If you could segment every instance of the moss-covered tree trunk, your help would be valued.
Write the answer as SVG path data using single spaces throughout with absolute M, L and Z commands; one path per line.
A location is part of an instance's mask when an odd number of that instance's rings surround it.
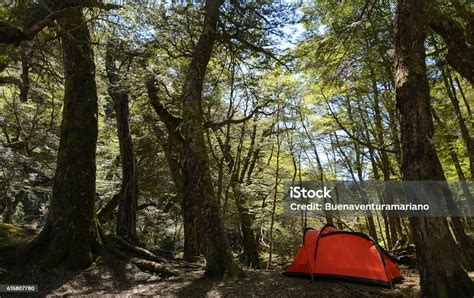
M 425 37 L 426 17 L 425 13 L 427 2 L 422 0 L 398 0 L 397 4 L 395 41 L 396 47 L 395 55 L 396 61 L 395 70 L 397 106 L 401 116 L 402 164 L 401 170 L 404 180 L 445 180 L 445 176 L 434 147 L 434 134 L 433 123 L 430 110 L 430 100 L 429 87 L 426 75 L 425 52 L 424 43 Z M 474 287 L 472 281 L 459 263 L 457 258 L 456 247 L 449 229 L 447 219 L 441 218 L 411 217 L 410 222 L 416 246 L 418 266 L 422 295 L 428 297 L 471 297 L 474 292 Z M 450 194 L 448 189 L 445 194 Z
M 458 73 L 474 85 L 474 46 L 470 43 L 468 35 L 473 35 L 470 31 L 469 24 L 466 28 L 452 16 L 447 15 L 447 13 L 441 11 L 439 5 L 434 4 L 431 9 L 430 14 L 430 25 L 433 30 L 442 37 L 445 42 L 447 50 L 445 57 L 450 66 L 454 68 Z M 474 16 L 470 12 L 470 21 L 474 20 Z
M 256 268 L 260 268 L 260 261 L 258 249 L 258 246 L 253 227 L 254 218 L 250 212 L 250 210 L 245 206 L 246 202 L 246 195 L 240 189 L 240 185 L 232 182 L 232 186 L 234 193 L 235 202 L 239 216 L 240 226 L 242 236 L 245 258 L 246 256 L 246 262 L 249 267 Z
M 201 253 L 200 244 L 200 237 L 197 229 L 198 221 L 196 211 L 193 205 L 193 198 L 189 196 L 189 193 L 184 192 L 184 182 L 181 170 L 181 162 L 183 159 L 182 151 L 183 152 L 182 144 L 181 142 L 177 148 L 176 136 L 170 138 L 165 146 L 166 146 L 165 152 L 169 152 L 167 154 L 168 163 L 173 174 L 182 212 L 183 220 L 184 243 L 183 254 L 183 260 L 192 262 L 197 260 Z M 177 158 L 177 154 L 179 154 L 179 158 Z M 179 153 L 177 150 L 179 147 Z
M 184 246 L 183 251 L 183 259 L 191 262 L 196 261 L 200 253 L 199 235 L 197 229 L 197 218 L 192 199 L 189 194 L 185 195 L 183 178 L 181 166 L 181 162 L 183 159 L 183 145 L 181 136 L 179 135 L 177 125 L 168 136 L 165 146 L 165 155 L 176 186 L 178 198 L 180 203 L 183 219 Z
M 193 51 L 193 55 L 186 74 L 182 97 L 183 105 L 183 122 L 181 128 L 184 140 L 183 178 L 184 196 L 193 198 L 193 203 L 198 216 L 198 231 L 200 235 L 206 261 L 206 274 L 213 276 L 234 276 L 239 274 L 240 270 L 233 257 L 226 237 L 218 199 L 212 182 L 205 139 L 205 132 L 202 105 L 202 94 L 205 75 L 217 36 L 217 25 L 219 18 L 219 10 L 224 0 L 211 0 L 206 2 L 204 10 L 205 11 L 204 22 L 199 39 Z
M 82 12 L 80 8 L 72 8 L 68 17 L 60 20 L 65 82 L 64 100 L 57 165 L 54 180 L 52 199 L 49 206 L 46 225 L 36 240 L 33 244 L 46 249 L 47 253 L 44 264 L 48 266 L 55 266 L 63 263 L 70 267 L 87 267 L 92 263 L 97 255 L 102 249 L 102 243 L 95 211 L 96 185 L 96 147 L 98 131 L 98 112 L 95 73 L 94 55 L 90 40 L 90 34 Z
M 117 133 L 119 142 L 122 171 L 122 180 L 118 205 L 118 211 L 116 229 L 117 235 L 130 242 L 135 243 L 139 242 L 136 226 L 136 218 L 138 199 L 138 180 L 136 170 L 136 162 L 130 130 L 129 119 L 129 106 L 128 91 L 122 83 L 117 71 L 115 59 L 115 46 L 114 42 L 110 41 L 107 47 L 106 58 L 106 69 L 109 82 L 108 92 L 113 102 L 117 125 Z
M 182 162 L 184 155 L 183 139 L 178 128 L 182 120 L 169 112 L 160 101 L 158 95 L 158 89 L 156 88 L 154 78 L 150 77 L 146 82 L 147 92 L 152 106 L 158 116 L 165 126 L 167 131 L 167 138 L 163 145 L 165 156 L 167 160 L 168 166 L 175 184 L 178 198 L 180 202 L 183 219 L 184 241 L 184 250 L 183 259 L 187 261 L 195 261 L 200 254 L 199 239 L 196 226 L 197 217 L 193 206 L 192 197 L 186 197 L 184 194 L 184 185 L 182 171 Z
M 236 203 L 240 218 L 241 231 L 243 238 L 244 250 L 248 266 L 255 268 L 260 268 L 259 247 L 255 233 L 254 225 L 255 217 L 246 205 L 249 200 L 248 196 L 239 194 L 239 189 L 237 189 L 233 186 L 236 197 Z M 243 162 L 243 164 L 239 180 L 239 184 L 243 184 L 248 171 L 250 171 L 250 165 L 252 157 L 256 149 L 257 124 L 255 123 L 252 128 L 252 131 L 250 143 L 247 155 Z

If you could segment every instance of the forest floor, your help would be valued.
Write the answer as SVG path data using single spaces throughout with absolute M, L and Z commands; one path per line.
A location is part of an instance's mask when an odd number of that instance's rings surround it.
M 282 276 L 279 270 L 245 270 L 245 277 L 225 281 L 203 277 L 203 265 L 174 262 L 169 263 L 180 275 L 176 277 L 163 278 L 158 275 L 144 272 L 131 263 L 111 256 L 85 271 L 75 272 L 58 269 L 47 271 L 32 270 L 28 275 L 39 287 L 38 296 L 89 295 L 93 296 L 106 294 L 116 297 L 125 297 L 147 295 L 189 297 L 240 297 L 244 296 L 281 297 L 314 297 L 315 295 L 323 297 L 367 297 L 371 296 L 382 297 L 410 297 L 417 296 L 419 289 L 418 283 L 419 279 L 415 269 L 402 268 L 405 281 L 391 289 L 332 280 L 322 280 L 314 281 L 298 278 L 293 278 Z
M 37 284 L 39 288 L 38 297 L 52 296 L 75 295 L 101 296 L 105 294 L 109 297 L 121 297 L 157 295 L 161 296 L 198 297 L 234 297 L 249 296 L 280 297 L 311 297 L 315 296 L 328 297 L 367 297 L 371 296 L 382 297 L 413 297 L 419 295 L 419 277 L 416 270 L 405 266 L 401 266 L 402 273 L 405 279 L 403 283 L 397 285 L 392 289 L 333 280 L 317 280 L 313 281 L 306 279 L 285 277 L 280 274 L 281 270 L 245 270 L 245 276 L 237 279 L 222 280 L 207 278 L 203 276 L 204 271 L 203 262 L 192 264 L 179 261 L 168 261 L 165 265 L 179 275 L 171 277 L 162 277 L 156 274 L 142 271 L 130 259 L 120 258 L 113 254 L 107 253 L 88 269 L 76 272 L 59 268 L 45 271 L 36 267 L 31 267 L 21 273 L 22 277 L 16 276 L 22 284 Z M 27 237 L 18 237 L 24 240 L 33 237 L 34 233 L 30 233 Z M 1 298 L 11 296 L 0 293 Z M 0 232 L 0 240 L 5 239 Z M 11 235 L 12 226 L 8 226 Z M 474 280 L 474 271 L 470 275 Z

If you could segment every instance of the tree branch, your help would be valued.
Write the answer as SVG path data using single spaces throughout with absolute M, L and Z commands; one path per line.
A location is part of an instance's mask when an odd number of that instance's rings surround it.
M 249 120 L 257 113 L 259 113 L 260 109 L 264 107 L 262 106 L 257 106 L 256 108 L 252 110 L 250 114 L 242 118 L 238 119 L 234 119 L 230 118 L 220 122 L 214 122 L 208 121 L 203 125 L 207 128 L 211 128 L 212 130 L 216 130 L 219 128 L 229 124 L 240 124 L 245 122 Z
M 37 4 L 27 9 L 28 11 L 23 14 L 34 17 L 23 25 L 24 29 L 22 31 L 21 26 L 17 26 L 12 23 L 0 21 L 0 43 L 17 46 L 23 41 L 32 39 L 40 32 L 47 27 L 54 26 L 56 25 L 56 20 L 66 17 L 74 10 L 78 8 L 97 8 L 105 10 L 117 9 L 121 7 L 121 6 L 113 4 L 106 4 L 100 1 L 90 0 L 71 0 L 67 1 L 63 1 L 58 9 L 48 15 L 49 11 L 45 9 L 44 4 Z
M 155 84 L 157 80 L 152 76 L 148 76 L 145 83 L 149 99 L 152 106 L 155 111 L 161 120 L 167 127 L 169 132 L 175 131 L 178 127 L 181 122 L 183 118 L 172 115 L 161 102 L 158 96 L 158 89 Z
M 335 113 L 332 109 L 326 97 L 323 95 L 325 99 L 329 111 L 331 115 L 338 125 L 340 129 L 344 131 L 349 137 L 349 138 L 353 140 L 357 143 L 368 148 L 375 150 L 383 150 L 387 152 L 393 153 L 396 151 L 385 148 L 387 147 L 380 148 L 372 144 L 361 140 L 355 136 L 341 123 L 339 119 Z
M 0 85 L 12 84 L 17 86 L 20 90 L 21 89 L 23 88 L 23 84 L 21 80 L 17 78 L 8 76 L 7 77 L 3 76 L 4 77 L 0 77 Z
M 448 63 L 452 67 L 462 76 L 474 85 L 474 50 L 470 48 L 466 40 L 463 27 L 460 23 L 453 19 L 438 12 L 435 12 L 433 17 L 430 23 L 430 27 L 438 34 L 442 37 L 446 44 L 447 52 L 445 56 Z
M 241 37 L 239 33 L 230 34 L 226 33 L 225 32 L 222 36 L 224 40 L 228 41 L 231 40 L 236 40 L 249 49 L 255 52 L 260 53 L 274 60 L 284 67 L 288 70 L 291 68 L 287 65 L 279 58 L 273 53 L 270 51 L 262 47 L 253 44 Z

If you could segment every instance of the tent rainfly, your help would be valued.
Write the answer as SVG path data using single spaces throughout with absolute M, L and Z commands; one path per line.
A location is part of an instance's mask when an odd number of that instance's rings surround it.
M 331 225 L 325 225 L 320 231 L 308 228 L 304 231 L 303 244 L 299 250 L 292 264 L 282 273 L 287 276 L 294 276 L 307 277 L 312 279 L 320 277 L 335 278 L 355 282 L 388 287 L 392 287 L 394 283 L 402 282 L 403 278 L 394 259 L 368 235 L 362 233 L 339 230 Z

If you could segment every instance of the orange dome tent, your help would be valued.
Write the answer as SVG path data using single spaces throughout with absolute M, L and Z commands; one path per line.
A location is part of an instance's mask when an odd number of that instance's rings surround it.
M 390 287 L 395 283 L 399 282 L 403 279 L 394 259 L 369 236 L 362 233 L 339 230 L 331 225 L 325 225 L 320 231 L 309 228 L 305 230 L 303 244 L 299 250 L 292 264 L 287 268 L 283 274 L 287 276 L 297 276 L 314 278 L 321 277 L 335 278 L 368 284 Z

